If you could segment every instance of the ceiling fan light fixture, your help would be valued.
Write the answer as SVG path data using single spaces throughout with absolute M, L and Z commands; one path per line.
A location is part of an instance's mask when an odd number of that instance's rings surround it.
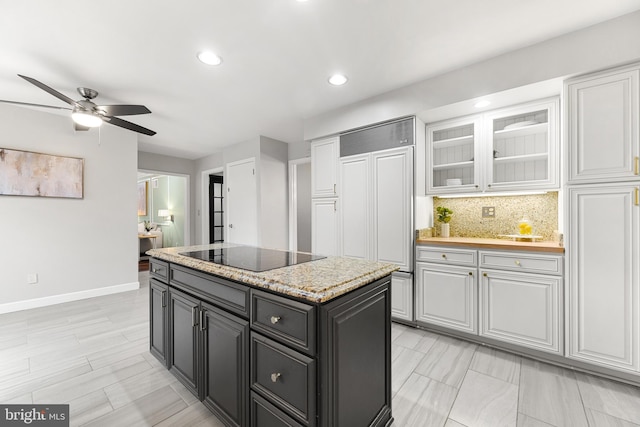
M 72 113 L 72 118 L 74 122 L 81 126 L 93 128 L 94 127 L 98 127 L 102 125 L 103 121 L 100 117 L 85 111 L 80 111 L 74 110 Z
M 202 51 L 197 54 L 197 58 L 203 63 L 207 65 L 214 65 L 212 66 L 220 65 L 222 62 L 222 58 L 214 53 L 210 51 Z

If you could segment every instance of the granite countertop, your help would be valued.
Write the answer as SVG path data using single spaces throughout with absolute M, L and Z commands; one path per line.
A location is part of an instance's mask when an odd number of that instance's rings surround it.
M 232 244 L 222 243 L 218 244 L 166 248 L 149 250 L 146 254 L 159 259 L 209 273 L 264 289 L 318 303 L 326 302 L 341 295 L 384 277 L 400 269 L 393 264 L 339 257 L 331 257 L 286 267 L 260 272 L 255 272 L 226 266 L 181 255 L 178 253 L 222 248 L 236 246 Z
M 537 252 L 564 253 L 564 247 L 560 246 L 558 242 L 544 241 L 533 242 L 529 241 L 517 241 L 501 239 L 452 237 L 448 238 L 435 237 L 427 238 L 417 239 L 415 244 L 422 245 L 439 245 L 456 247 L 489 249 L 512 250 L 530 251 Z

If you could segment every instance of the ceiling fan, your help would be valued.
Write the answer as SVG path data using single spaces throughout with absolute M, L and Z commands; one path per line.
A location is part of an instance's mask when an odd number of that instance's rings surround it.
M 57 91 L 33 78 L 18 74 L 18 76 L 74 107 L 70 108 L 12 101 L 0 100 L 0 102 L 23 105 L 68 110 L 72 111 L 71 115 L 74 123 L 75 130 L 80 131 L 87 131 L 89 128 L 101 126 L 104 122 L 139 133 L 151 136 L 155 135 L 156 132 L 133 123 L 114 116 L 127 115 L 135 115 L 152 113 L 149 109 L 143 105 L 96 105 L 92 100 L 98 96 L 98 92 L 90 88 L 80 87 L 76 89 L 84 99 L 76 101 Z

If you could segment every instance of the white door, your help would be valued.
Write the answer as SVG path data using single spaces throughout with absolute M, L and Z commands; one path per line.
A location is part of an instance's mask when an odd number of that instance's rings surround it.
M 255 159 L 251 158 L 227 164 L 226 182 L 227 192 L 226 203 L 227 201 L 227 242 L 232 243 L 243 244 L 255 246 L 259 245 L 257 207 L 257 185 L 255 173 Z
M 371 209 L 370 200 L 370 154 L 345 157 L 340 160 L 340 189 L 339 193 L 341 205 L 339 210 L 340 218 L 340 256 L 364 259 L 372 259 L 370 240 L 371 229 L 370 224 Z
M 569 183 L 638 179 L 639 169 L 638 160 L 640 143 L 638 139 L 639 91 L 640 70 L 635 69 L 627 69 L 583 77 L 568 84 L 566 92 L 568 112 L 567 137 L 569 151 L 568 156 L 568 179 Z
M 413 321 L 413 303 L 414 299 L 413 294 L 413 278 L 411 273 L 398 272 L 394 272 L 391 277 L 391 314 L 392 318 L 408 321 Z
M 424 263 L 418 262 L 416 266 L 416 320 L 438 325 L 471 333 L 477 333 L 477 290 L 476 269 L 472 268 Z
M 629 184 L 611 184 L 586 187 L 569 188 L 568 284 L 569 290 L 568 318 L 569 324 L 568 357 L 619 369 L 637 371 L 639 367 L 640 337 L 639 307 L 640 291 L 639 275 L 640 253 L 638 245 L 640 240 L 640 219 L 638 202 L 638 186 Z
M 332 137 L 330 138 L 311 142 L 312 194 L 312 198 L 323 197 L 336 197 L 338 151 L 339 137 Z
M 373 252 L 373 259 L 377 261 L 398 264 L 402 271 L 412 271 L 413 263 L 411 258 L 412 250 L 412 219 L 413 151 L 412 147 L 389 150 L 372 154 L 373 180 Z
M 338 228 L 337 199 L 332 199 L 324 198 L 322 199 L 312 199 L 312 253 L 320 255 L 331 256 L 338 256 Z
M 562 277 L 488 270 L 481 270 L 479 298 L 480 313 L 479 318 L 479 335 L 494 338 L 499 340 L 555 353 L 561 353 L 560 340 L 559 306 Z

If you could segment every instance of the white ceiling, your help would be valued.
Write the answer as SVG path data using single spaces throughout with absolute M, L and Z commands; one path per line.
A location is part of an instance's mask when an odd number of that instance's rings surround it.
M 191 0 L 182 2 L 163 0 L 113 0 L 106 2 L 79 0 L 0 0 L 0 99 L 61 106 L 66 104 L 16 76 L 20 73 L 34 78 L 74 99 L 80 99 L 75 87 L 84 86 L 99 90 L 98 104 L 144 104 L 154 113 L 144 116 L 128 116 L 123 118 L 157 131 L 157 136 L 139 136 L 139 150 L 194 159 L 216 152 L 222 147 L 262 135 L 291 143 L 303 140 L 303 119 L 452 70 L 640 9 L 640 0 L 307 0 Z M 222 66 L 205 66 L 196 60 L 196 52 L 211 48 L 224 58 Z M 327 83 L 328 76 L 339 71 L 351 78 L 345 86 L 335 88 Z

